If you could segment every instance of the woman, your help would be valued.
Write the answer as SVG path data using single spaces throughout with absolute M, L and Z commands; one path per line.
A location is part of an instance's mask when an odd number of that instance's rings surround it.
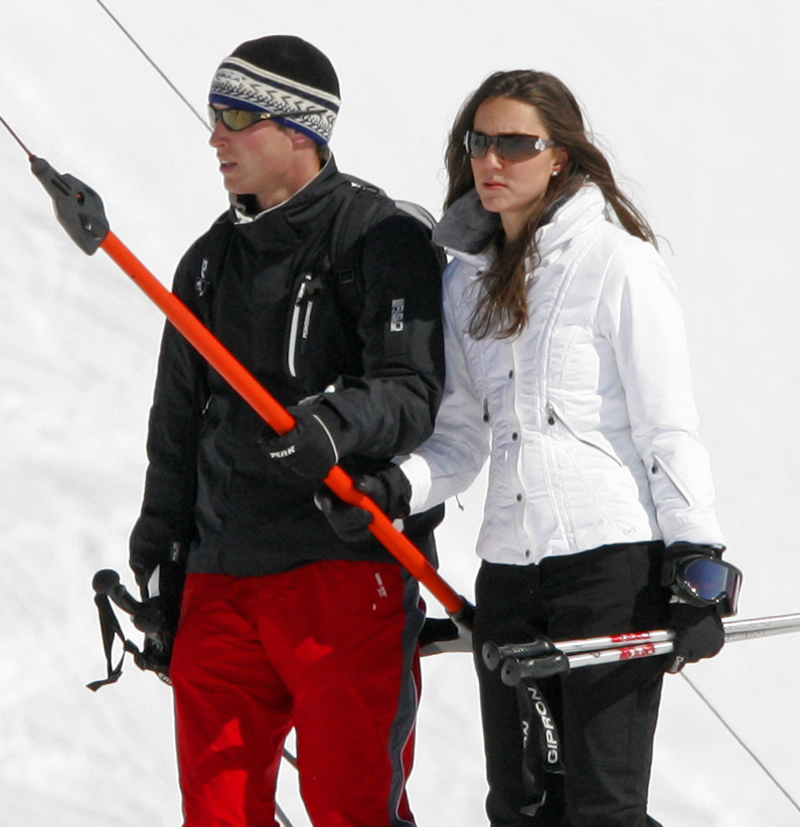
M 523 747 L 516 693 L 479 661 L 482 642 L 523 642 L 541 635 L 560 640 L 672 627 L 679 634 L 667 670 L 716 653 L 724 643 L 719 605 L 688 605 L 691 594 L 671 595 L 672 564 L 696 553 L 715 562 L 723 549 L 706 452 L 698 441 L 683 326 L 672 283 L 645 220 L 618 188 L 606 159 L 587 137 L 578 103 L 559 79 L 539 71 L 495 73 L 468 99 L 454 123 L 447 152 L 449 192 L 435 239 L 455 256 L 444 276 L 447 380 L 434 434 L 409 458 L 360 484 L 393 518 L 426 508 L 466 489 L 490 457 L 488 492 L 477 551 L 483 561 L 477 579 L 473 636 L 480 687 L 489 787 L 487 810 L 492 825 L 569 825 L 573 827 L 640 827 L 657 823 L 646 815 L 647 791 L 664 658 L 580 670 L 539 684 L 560 726 L 566 772 L 526 782 L 522 775 Z M 354 512 L 328 507 L 330 520 L 345 533 L 354 526 Z

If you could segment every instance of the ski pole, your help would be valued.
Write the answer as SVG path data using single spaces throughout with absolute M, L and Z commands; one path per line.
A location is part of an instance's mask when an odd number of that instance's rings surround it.
M 671 641 L 675 635 L 669 630 L 655 630 L 564 641 L 550 645 L 566 654 L 626 647 L 626 646 Z M 786 633 L 800 630 L 800 613 L 786 615 L 748 619 L 723 619 L 726 642 Z M 482 652 L 485 665 L 493 671 L 507 657 L 526 658 L 536 657 L 542 653 L 545 639 L 539 639 L 530 643 L 498 645 L 489 642 L 485 643 Z
M 52 199 L 58 221 L 77 245 L 90 256 L 101 247 L 163 312 L 180 333 L 190 342 L 207 361 L 277 433 L 284 434 L 294 427 L 294 419 L 176 296 L 165 288 L 111 231 L 100 197 L 94 190 L 69 174 L 60 175 L 44 159 L 33 156 L 4 119 L 0 118 L 3 124 L 28 155 L 32 170 Z M 439 600 L 450 615 L 456 620 L 466 621 L 467 602 L 448 585 L 424 556 L 393 524 L 371 499 L 356 489 L 351 478 L 338 466 L 333 466 L 323 481 L 343 502 L 368 510 L 373 517 L 368 529 L 400 563 Z
M 669 630 L 654 630 L 644 632 L 557 642 L 541 639 L 525 644 L 512 644 L 497 646 L 489 641 L 484 645 L 482 655 L 486 667 L 494 671 L 501 665 L 501 679 L 512 687 L 528 676 L 537 679 L 559 674 L 564 674 L 572 669 L 668 654 L 673 650 L 674 633 Z M 800 631 L 800 613 L 780 616 L 723 621 L 726 643 Z

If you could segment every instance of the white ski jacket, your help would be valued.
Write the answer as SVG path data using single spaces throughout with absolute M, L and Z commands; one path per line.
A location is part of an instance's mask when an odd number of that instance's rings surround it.
M 597 187 L 588 184 L 559 208 L 536 236 L 542 262 L 529 277 L 529 324 L 517 338 L 474 340 L 467 332 L 480 275 L 491 262 L 491 252 L 472 255 L 458 251 L 475 247 L 476 223 L 496 218 L 480 208 L 474 190 L 455 204 L 442 220 L 436 233 L 455 257 L 444 274 L 444 307 L 447 378 L 434 434 L 401 466 L 412 484 L 412 512 L 423 510 L 468 488 L 490 456 L 488 491 L 477 553 L 488 562 L 523 565 L 612 543 L 656 540 L 722 543 L 713 507 L 714 493 L 706 450 L 699 442 L 683 322 L 673 283 L 656 249 L 611 223 L 605 199 Z

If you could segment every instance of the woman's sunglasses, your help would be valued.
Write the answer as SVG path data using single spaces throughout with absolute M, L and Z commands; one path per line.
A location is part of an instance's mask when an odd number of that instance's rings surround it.
M 212 131 L 218 121 L 222 121 L 223 125 L 231 131 L 241 131 L 261 121 L 279 118 L 295 118 L 308 115 L 322 114 L 326 111 L 322 109 L 296 110 L 279 113 L 271 113 L 233 108 L 218 109 L 208 105 L 208 117 Z
M 513 162 L 525 160 L 531 158 L 547 149 L 556 145 L 556 141 L 543 139 L 537 136 L 521 134 L 503 134 L 490 136 L 478 131 L 471 130 L 466 133 L 464 140 L 464 146 L 472 159 L 483 159 L 490 148 L 494 148 L 495 153 L 501 160 Z

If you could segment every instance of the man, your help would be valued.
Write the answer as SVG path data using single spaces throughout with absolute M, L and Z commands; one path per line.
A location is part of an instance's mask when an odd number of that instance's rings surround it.
M 296 418 L 290 434 L 278 437 L 168 324 L 164 332 L 148 438 L 149 463 L 142 512 L 131 537 L 131 564 L 146 598 L 178 579 L 184 590 L 170 668 L 176 707 L 176 736 L 186 827 L 258 827 L 275 824 L 275 784 L 284 738 L 295 727 L 302 795 L 315 826 L 414 824 L 404 788 L 411 764 L 418 683 L 417 636 L 424 617 L 416 583 L 373 539 L 353 546 L 338 540 L 313 498 L 334 463 L 354 473 L 380 470 L 391 457 L 411 451 L 431 433 L 443 383 L 439 260 L 423 226 L 371 191 L 354 188 L 337 170 L 327 146 L 339 106 L 339 84 L 331 62 L 316 48 L 297 37 L 271 36 L 241 44 L 219 67 L 210 88 L 211 140 L 233 206 L 188 250 L 175 275 L 174 290 L 239 360 Z M 433 553 L 431 531 L 442 515 L 437 511 L 406 521 L 406 534 L 426 552 Z M 366 232 L 340 252 L 347 219 L 366 198 L 370 205 Z

